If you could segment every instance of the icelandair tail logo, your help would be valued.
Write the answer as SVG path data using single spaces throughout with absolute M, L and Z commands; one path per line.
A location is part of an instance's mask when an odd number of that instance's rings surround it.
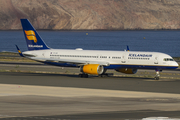
M 27 30 L 24 31 L 28 40 L 33 40 L 35 44 L 36 42 L 37 44 L 37 39 L 34 31 L 32 30 L 25 31 Z M 33 47 L 39 48 L 43 48 L 43 45 L 28 45 L 28 47 L 30 47 L 35 48 Z
M 35 44 L 36 42 L 37 44 L 37 39 L 35 35 L 35 32 L 31 30 L 26 31 L 25 29 L 25 33 L 28 40 L 33 40 Z

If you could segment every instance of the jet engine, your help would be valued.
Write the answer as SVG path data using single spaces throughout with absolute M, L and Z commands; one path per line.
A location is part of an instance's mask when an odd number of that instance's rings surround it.
M 104 67 L 102 65 L 96 64 L 86 64 L 88 65 L 83 65 L 80 69 L 80 71 L 87 74 L 91 74 L 98 75 L 103 73 L 104 71 Z
M 120 68 L 122 69 L 118 69 L 115 71 L 127 74 L 135 74 L 137 71 L 137 69 L 127 68 Z

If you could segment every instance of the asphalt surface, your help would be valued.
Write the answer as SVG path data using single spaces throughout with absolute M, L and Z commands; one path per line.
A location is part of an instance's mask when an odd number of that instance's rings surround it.
M 14 90 L 22 88 L 20 87 L 25 85 L 34 86 L 39 89 L 38 85 L 43 87 L 48 90 L 43 92 L 51 91 L 47 87 L 60 88 L 72 88 L 79 89 L 83 91 L 87 89 L 92 90 L 106 90 L 110 91 L 114 90 L 118 92 L 119 91 L 129 91 L 130 93 L 133 91 L 138 92 L 141 97 L 135 96 L 135 98 L 129 97 L 130 98 L 122 97 L 111 97 L 93 96 L 87 97 L 85 94 L 83 98 L 75 97 L 53 97 L 42 95 L 15 95 L 10 92 L 1 90 L 0 97 L 0 119 L 5 120 L 70 120 L 125 120 L 141 119 L 147 117 L 159 117 L 161 116 L 175 118 L 180 118 L 180 101 L 179 97 L 170 98 L 169 95 L 179 96 L 180 92 L 179 85 L 180 87 L 180 79 L 173 79 L 163 78 L 158 81 L 151 79 L 153 78 L 137 77 L 131 77 L 113 76 L 104 78 L 100 78 L 96 76 L 91 76 L 88 78 L 80 78 L 76 75 L 64 73 L 65 74 L 45 73 L 37 73 L 15 72 L 6 72 L 0 71 L 0 85 L 12 85 L 19 86 Z M 21 63 L 23 64 L 10 63 L 6 64 L 1 62 L 0 65 L 0 69 L 18 69 L 22 70 L 26 69 L 34 71 L 39 70 L 45 69 L 57 72 L 60 68 L 60 71 L 77 71 L 77 69 L 66 68 L 47 67 L 42 64 L 34 63 Z M 156 97 L 148 98 L 142 98 L 143 96 L 141 92 L 154 94 L 158 93 L 164 97 L 161 98 Z M 11 91 L 12 87 L 6 89 Z M 56 95 L 57 90 L 53 92 Z M 178 75 L 177 71 L 174 72 Z M 31 93 L 31 89 L 29 93 L 27 94 Z
M 147 116 L 160 116 L 164 115 L 165 116 L 169 116 L 169 118 L 172 118 L 167 120 L 173 120 L 174 116 L 178 116 L 176 118 L 176 120 L 178 120 L 180 119 L 179 116 L 180 111 L 158 111 L 145 110 L 141 111 L 134 111 L 118 112 L 109 112 L 89 114 L 82 114 L 70 115 L 48 116 L 42 116 L 24 117 L 20 117 L 4 118 L 0 119 L 1 120 L 143 120 L 140 118 L 147 118 Z M 127 116 L 131 116 L 129 117 L 127 119 Z M 155 119 L 153 120 L 158 120 L 156 119 Z
M 61 75 L 55 74 L 32 73 L 22 73 L 4 72 L 0 72 L 0 83 L 3 84 L 10 84 L 31 85 L 48 86 L 61 87 L 65 87 L 86 88 L 95 89 L 116 90 L 137 91 L 152 92 L 169 93 L 173 93 L 180 94 L 180 88 L 179 90 L 180 84 L 180 80 L 172 79 L 162 79 L 158 81 L 154 80 L 150 78 L 136 78 L 130 77 L 132 78 L 124 77 L 112 77 L 100 78 L 95 76 L 91 76 L 88 78 L 80 78 L 76 75 L 71 75 L 65 74 Z

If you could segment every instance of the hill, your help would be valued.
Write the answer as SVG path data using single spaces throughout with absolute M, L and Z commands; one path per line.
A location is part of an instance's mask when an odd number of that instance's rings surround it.
M 72 30 L 81 30 L 85 29 L 90 30 L 98 29 L 103 30 L 111 30 L 116 29 L 120 30 L 139 29 L 180 29 L 180 0 L 0 0 L 0 30 L 6 30 L 10 29 L 12 30 L 21 29 L 21 25 L 19 19 L 22 18 L 28 18 L 33 25 L 34 25 L 36 29 L 51 29 L 58 30 L 63 29 Z

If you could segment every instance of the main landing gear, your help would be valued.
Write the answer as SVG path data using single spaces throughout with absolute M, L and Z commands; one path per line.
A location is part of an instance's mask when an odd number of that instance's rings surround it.
M 115 75 L 112 73 L 104 73 L 97 76 L 100 77 L 107 77 Z
M 89 75 L 84 73 L 80 73 L 79 76 L 79 77 L 84 78 L 88 78 L 89 76 Z M 99 77 L 104 77 L 113 76 L 113 74 L 109 74 L 105 73 L 106 74 L 101 74 L 97 76 Z
M 156 74 L 154 78 L 155 80 L 159 80 L 160 75 L 159 71 L 160 73 L 160 70 L 156 70 Z
M 88 74 L 82 73 L 81 74 L 80 72 L 79 77 L 84 78 L 88 78 Z

